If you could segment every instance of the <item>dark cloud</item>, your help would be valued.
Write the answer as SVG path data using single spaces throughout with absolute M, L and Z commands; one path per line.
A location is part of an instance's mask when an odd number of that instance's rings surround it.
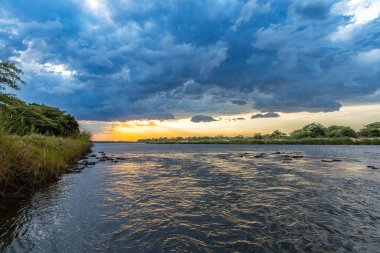
M 379 90 L 380 62 L 376 51 L 380 46 L 379 18 L 356 24 L 352 12 L 344 13 L 349 9 L 346 1 L 330 0 L 314 1 L 240 0 L 232 1 L 194 0 L 179 4 L 176 0 L 160 1 L 97 1 L 98 5 L 87 5 L 87 1 L 69 0 L 48 1 L 44 0 L 34 1 L 32 5 L 25 1 L 0 0 L 0 59 L 15 61 L 22 65 L 29 84 L 18 93 L 21 98 L 31 102 L 38 102 L 60 107 L 81 119 L 90 120 L 166 119 L 200 113 L 216 115 L 242 113 L 251 110 L 286 112 L 322 112 L 339 110 L 341 103 L 364 102 Z M 363 4 L 363 8 L 373 8 L 370 0 Z
M 330 13 L 331 7 L 336 1 L 328 0 L 330 1 L 322 0 L 318 1 L 308 0 L 297 0 L 299 1 L 295 1 L 295 3 L 293 6 L 296 13 L 304 17 L 311 19 L 327 19 Z
M 191 121 L 196 123 L 203 122 L 209 122 L 216 121 L 213 117 L 209 116 L 201 115 L 196 115 L 192 117 L 191 120 Z
M 264 118 L 276 118 L 280 117 L 280 115 L 276 113 L 272 112 L 270 112 L 263 114 L 259 113 L 251 116 L 251 119 Z
M 238 105 L 242 105 L 242 106 L 247 104 L 247 102 L 243 100 L 237 100 L 239 99 L 235 100 L 232 100 L 232 103 Z

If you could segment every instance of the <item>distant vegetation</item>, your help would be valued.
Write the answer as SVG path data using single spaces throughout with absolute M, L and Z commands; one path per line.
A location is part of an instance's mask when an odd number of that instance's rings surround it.
M 359 144 L 380 145 L 380 122 L 376 122 L 365 126 L 357 132 L 350 127 L 346 126 L 334 126 L 326 127 L 318 123 L 312 123 L 305 126 L 290 133 L 289 135 L 277 130 L 270 134 L 263 134 L 257 133 L 252 136 L 245 137 L 245 136 L 226 137 L 222 136 L 210 137 L 206 136 L 200 137 L 190 137 L 186 138 L 180 137 L 170 138 L 140 139 L 139 142 L 159 144 L 211 144 L 322 144 L 329 144 L 333 145 L 344 144 L 344 145 Z
M 26 83 L 21 79 L 22 71 L 15 64 L 7 62 L 0 62 L 0 196 L 10 192 L 14 192 L 26 188 L 28 189 L 37 187 L 54 180 L 57 179 L 60 174 L 68 169 L 68 165 L 74 163 L 79 158 L 90 150 L 91 146 L 91 134 L 79 131 L 79 125 L 75 118 L 67 113 L 56 108 L 38 104 L 29 104 L 19 99 L 13 95 L 5 92 L 7 88 L 19 90 L 19 85 Z

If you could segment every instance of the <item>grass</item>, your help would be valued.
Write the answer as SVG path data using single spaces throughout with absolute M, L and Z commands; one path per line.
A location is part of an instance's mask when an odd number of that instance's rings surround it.
M 57 180 L 62 173 L 68 170 L 68 165 L 73 164 L 82 156 L 88 152 L 91 148 L 90 134 L 81 134 L 74 137 L 69 137 L 65 138 L 61 137 L 46 136 L 34 134 L 23 136 L 9 135 L 0 133 L 0 195 L 4 196 L 10 192 L 16 192 L 25 189 L 34 189 L 53 181 Z
M 320 138 L 303 138 L 299 139 L 293 138 L 268 138 L 258 139 L 251 137 L 190 137 L 188 138 L 170 138 L 148 139 L 139 140 L 139 142 L 154 144 L 285 144 L 316 145 L 380 145 L 380 138 L 351 138 L 347 137 L 331 138 L 326 137 Z

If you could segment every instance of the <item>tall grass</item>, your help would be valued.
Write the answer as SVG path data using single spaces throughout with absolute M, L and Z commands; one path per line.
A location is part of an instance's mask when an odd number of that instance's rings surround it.
M 9 135 L 0 133 L 0 195 L 4 195 L 5 193 L 18 191 L 24 188 L 35 188 L 57 179 L 61 173 L 67 171 L 67 165 L 72 164 L 83 155 L 87 153 L 91 148 L 90 135 L 86 133 L 80 134 L 74 137 L 60 137 L 46 136 L 34 134 L 23 136 Z

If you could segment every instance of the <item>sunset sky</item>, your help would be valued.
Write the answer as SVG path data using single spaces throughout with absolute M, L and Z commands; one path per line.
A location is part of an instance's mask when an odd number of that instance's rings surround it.
M 86 0 L 34 0 L 0 0 L 0 59 L 17 63 L 24 71 L 24 79 L 29 83 L 16 93 L 22 99 L 61 108 L 80 120 L 81 127 L 92 131 L 95 140 L 136 140 L 140 138 L 205 135 L 251 135 L 257 132 L 268 133 L 278 129 L 288 132 L 315 121 L 328 125 L 337 124 L 348 125 L 358 129 L 366 124 L 380 120 L 380 0 L 374 0 L 173 0 Z

